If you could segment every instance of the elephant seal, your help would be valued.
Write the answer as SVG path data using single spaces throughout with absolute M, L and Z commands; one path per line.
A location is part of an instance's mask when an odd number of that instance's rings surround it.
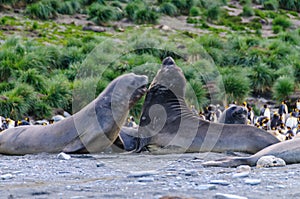
M 112 149 L 116 152 L 133 151 L 137 148 L 138 138 L 138 127 L 133 127 L 123 126 L 120 130 L 118 138 L 115 140 L 114 145 Z
M 300 140 L 299 138 L 295 138 L 295 139 L 284 141 L 267 147 L 252 155 L 248 157 L 230 157 L 221 159 L 214 161 L 209 161 L 202 164 L 204 166 L 208 166 L 229 167 L 236 167 L 240 165 L 246 165 L 255 166 L 257 162 L 261 157 L 271 155 L 275 156 L 275 157 L 283 159 L 286 163 L 287 164 L 300 163 Z
M 185 101 L 186 80 L 181 69 L 177 67 L 174 61 L 170 56 L 163 60 L 161 68 L 157 73 L 149 88 L 143 105 L 138 132 L 139 139 L 136 151 L 139 152 L 151 144 L 160 149 L 168 149 L 174 147 L 178 150 L 175 152 L 199 152 L 212 151 L 216 152 L 233 151 L 238 151 L 250 153 L 254 153 L 268 146 L 280 142 L 277 138 L 265 131 L 252 126 L 239 124 L 224 124 L 214 123 L 203 120 L 191 112 Z
M 93 153 L 102 151 L 113 143 L 118 136 L 120 128 L 125 121 L 127 117 L 129 110 L 134 104 L 147 90 L 146 85 L 148 82 L 148 77 L 129 73 L 121 76 L 112 81 L 102 93 L 98 97 L 77 113 L 54 124 L 45 126 L 36 126 L 18 127 L 6 130 L 0 133 L 0 153 L 5 154 L 18 155 L 45 152 L 53 153 L 57 152 L 78 153 Z
M 247 124 L 248 119 L 247 118 L 248 114 L 248 110 L 243 106 L 231 105 L 233 106 L 228 107 L 221 115 L 218 122 L 220 123 L 231 124 Z

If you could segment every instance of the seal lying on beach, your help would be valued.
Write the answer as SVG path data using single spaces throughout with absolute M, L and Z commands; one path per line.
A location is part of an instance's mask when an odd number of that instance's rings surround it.
M 247 124 L 247 118 L 248 112 L 246 108 L 242 106 L 240 106 L 232 105 L 223 112 L 220 117 L 218 122 L 220 123 L 231 124 Z
M 278 158 L 280 158 L 284 160 L 286 164 L 300 163 L 300 140 L 299 138 L 295 138 L 295 139 L 284 141 L 270 146 L 263 149 L 255 154 L 248 157 L 230 157 L 221 159 L 214 161 L 209 161 L 202 164 L 204 166 L 209 166 L 230 167 L 236 167 L 240 165 L 246 165 L 255 166 L 257 162 L 261 157 L 269 155 L 272 155 Z
M 30 126 L 18 127 L 6 130 L 0 133 L 0 153 L 16 155 L 45 152 L 53 153 L 56 152 L 79 153 L 92 153 L 102 151 L 111 145 L 118 136 L 120 128 L 126 119 L 130 108 L 139 100 L 146 91 L 146 85 L 148 82 L 148 77 L 130 73 L 119 77 L 112 81 L 102 93 L 93 101 L 77 113 L 59 122 L 52 125 L 42 126 Z
M 177 67 L 174 61 L 171 57 L 167 57 L 163 61 L 161 68 L 152 82 L 148 90 L 142 110 L 138 132 L 139 137 L 138 142 L 137 153 L 149 145 L 153 145 L 159 148 L 170 148 L 175 147 L 176 149 L 180 148 L 179 152 L 199 152 L 212 151 L 216 152 L 233 151 L 239 151 L 249 153 L 254 153 L 268 146 L 280 142 L 277 138 L 263 130 L 251 126 L 239 124 L 226 124 L 212 123 L 201 119 L 190 111 L 185 102 L 185 98 L 186 80 L 181 69 Z

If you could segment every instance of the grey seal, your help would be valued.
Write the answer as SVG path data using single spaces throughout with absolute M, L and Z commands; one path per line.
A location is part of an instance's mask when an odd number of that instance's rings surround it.
M 163 60 L 161 68 L 157 73 L 150 86 L 146 95 L 145 101 L 143 105 L 138 132 L 139 137 L 136 151 L 139 152 L 152 145 L 161 149 L 174 147 L 178 149 L 178 152 L 199 152 L 212 151 L 216 152 L 233 151 L 239 151 L 253 154 L 262 149 L 268 146 L 280 142 L 276 137 L 263 130 L 252 126 L 240 124 L 222 124 L 209 122 L 201 119 L 190 111 L 185 101 L 186 80 L 181 69 L 175 63 L 175 62 L 170 56 Z
M 230 167 L 236 167 L 240 165 L 244 165 L 255 166 L 258 160 L 262 157 L 271 155 L 284 160 L 286 164 L 300 163 L 300 140 L 299 138 L 295 138 L 295 139 L 284 141 L 267 147 L 261 150 L 253 155 L 246 157 L 229 157 L 213 161 L 209 161 L 202 164 L 204 166 L 209 166 Z
M 248 110 L 243 106 L 231 105 L 233 106 L 228 107 L 221 115 L 218 122 L 220 123 L 231 124 L 247 124 L 248 119 L 247 118 L 248 114 Z
M 69 117 L 54 124 L 45 126 L 26 126 L 18 127 L 6 130 L 0 133 L 0 153 L 5 154 L 18 155 L 44 152 L 53 153 L 59 152 L 76 153 L 92 153 L 101 152 L 112 144 L 117 138 L 121 127 L 127 117 L 129 110 L 142 96 L 147 90 L 146 85 L 149 79 L 143 75 L 136 75 L 131 73 L 120 76 L 111 82 L 100 95 L 80 111 Z

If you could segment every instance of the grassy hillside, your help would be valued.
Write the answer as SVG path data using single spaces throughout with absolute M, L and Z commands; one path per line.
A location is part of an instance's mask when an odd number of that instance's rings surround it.
M 76 112 L 101 92 L 112 79 L 124 73 L 131 72 L 148 75 L 151 81 L 164 57 L 168 55 L 173 56 L 184 72 L 188 81 L 187 101 L 200 108 L 210 103 L 224 103 L 234 100 L 241 102 L 250 96 L 262 96 L 280 101 L 289 98 L 299 87 L 300 75 L 300 58 L 299 44 L 300 40 L 299 17 L 300 4 L 296 1 L 270 0 L 242 1 L 210 0 L 180 0 L 134 1 L 126 0 L 112 1 L 72 0 L 60 1 L 56 0 L 26 1 L 3 0 L 0 7 L 0 115 L 20 119 L 26 116 L 33 116 L 38 119 L 50 117 L 56 109 L 64 109 L 70 112 Z M 135 116 L 139 115 L 142 101 L 130 112 Z

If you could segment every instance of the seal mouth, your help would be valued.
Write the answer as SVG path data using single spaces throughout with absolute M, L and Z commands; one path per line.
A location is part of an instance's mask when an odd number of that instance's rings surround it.
M 148 89 L 147 88 L 147 84 L 145 84 L 141 86 L 134 91 L 131 97 L 129 102 L 129 106 L 131 107 L 133 106 L 135 102 L 142 98 L 142 96 L 146 93 Z

